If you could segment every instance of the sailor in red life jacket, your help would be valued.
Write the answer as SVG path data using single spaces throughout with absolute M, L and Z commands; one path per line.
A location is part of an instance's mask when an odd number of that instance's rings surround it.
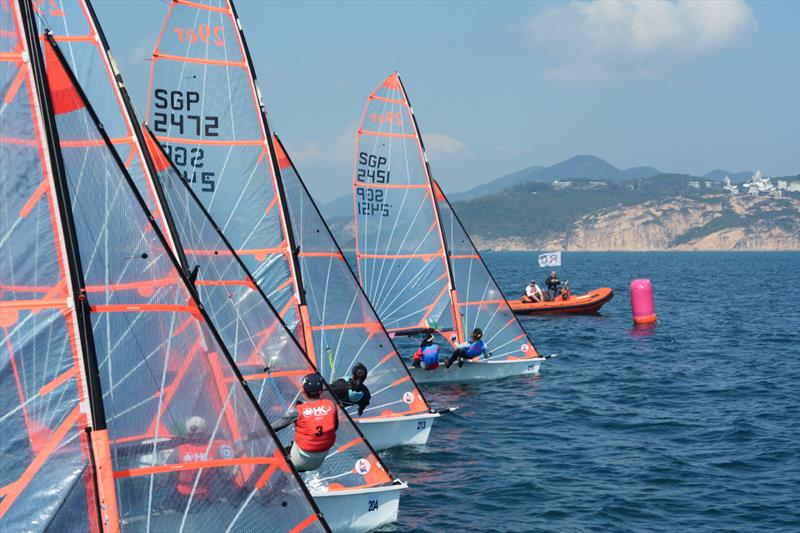
M 305 375 L 302 382 L 304 391 L 308 401 L 300 402 L 285 416 L 273 425 L 273 429 L 277 432 L 296 421 L 294 442 L 289 448 L 289 457 L 296 469 L 300 472 L 316 470 L 322 463 L 336 440 L 336 432 L 338 428 L 338 416 L 335 404 L 329 399 L 320 398 L 324 385 L 323 377 L 316 373 Z
M 229 440 L 217 438 L 212 439 L 210 434 L 206 430 L 206 422 L 201 416 L 192 416 L 185 422 L 186 438 L 176 449 L 179 463 L 186 463 L 203 462 L 218 459 L 232 459 L 236 455 L 232 444 Z M 185 497 L 192 496 L 194 500 L 210 498 L 209 489 L 220 475 L 232 477 L 230 468 L 205 468 L 198 479 L 198 469 L 181 470 L 178 474 L 177 493 Z
M 434 336 L 432 331 L 427 331 L 423 336 L 419 349 L 414 353 L 412 367 L 421 367 L 426 370 L 433 370 L 439 367 L 439 353 L 440 349 L 439 345 L 434 343 Z

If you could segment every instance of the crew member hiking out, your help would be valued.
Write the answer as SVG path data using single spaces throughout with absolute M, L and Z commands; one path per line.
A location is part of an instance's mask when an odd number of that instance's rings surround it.
M 546 282 L 548 298 L 550 300 L 555 300 L 559 293 L 559 287 L 561 283 L 555 271 L 551 271 L 550 275 L 547 279 Z
M 439 345 L 434 342 L 434 336 L 432 331 L 427 331 L 423 336 L 419 349 L 414 353 L 412 366 L 417 368 L 421 367 L 425 370 L 433 370 L 439 367 L 439 355 L 440 349 Z
M 467 342 L 460 344 L 449 359 L 445 363 L 446 368 L 449 368 L 454 362 L 458 361 L 458 366 L 462 367 L 465 360 L 474 358 L 486 353 L 486 345 L 482 339 L 483 333 L 480 328 L 475 328 Z
M 361 416 L 365 408 L 369 405 L 371 397 L 370 391 L 364 383 L 367 377 L 367 369 L 362 363 L 358 362 L 353 366 L 350 379 L 346 380 L 342 378 L 335 380 L 330 386 L 342 405 L 346 407 L 349 406 L 358 405 L 358 415 Z
M 317 372 L 304 376 L 302 383 L 307 402 L 298 401 L 296 406 L 272 427 L 276 432 L 296 422 L 294 441 L 289 447 L 289 458 L 299 472 L 303 472 L 316 470 L 322 463 L 336 440 L 336 432 L 338 428 L 338 415 L 334 404 L 330 399 L 319 398 L 325 386 L 323 379 Z

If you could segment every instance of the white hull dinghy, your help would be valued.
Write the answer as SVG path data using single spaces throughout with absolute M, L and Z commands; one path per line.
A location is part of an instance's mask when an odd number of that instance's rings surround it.
M 399 480 L 395 480 L 394 484 L 390 486 L 362 489 L 348 489 L 332 491 L 312 491 L 311 493 L 326 522 L 334 533 L 353 533 L 373 530 L 396 521 L 399 509 L 400 492 L 408 486 Z
M 436 413 L 424 413 L 417 415 L 411 415 L 403 417 L 381 418 L 362 418 L 356 420 L 359 428 L 375 451 L 381 451 L 399 445 L 424 445 L 427 441 L 434 422 L 442 414 Z
M 538 375 L 541 364 L 546 358 L 541 357 L 532 359 L 487 361 L 465 361 L 463 366 L 459 368 L 455 363 L 448 370 L 443 364 L 438 368 L 430 371 L 413 367 L 409 369 L 416 382 L 423 385 L 438 384 L 460 384 L 481 382 L 501 379 L 514 376 L 529 375 Z

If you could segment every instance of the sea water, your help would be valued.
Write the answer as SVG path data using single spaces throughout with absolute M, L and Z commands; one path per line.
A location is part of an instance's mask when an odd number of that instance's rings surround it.
M 422 390 L 434 407 L 460 406 L 460 411 L 437 420 L 427 446 L 386 451 L 383 457 L 394 474 L 410 484 L 401 501 L 400 518 L 390 531 L 756 531 L 800 531 L 800 253 L 729 253 L 564 253 L 559 277 L 570 281 L 574 293 L 609 285 L 616 294 L 597 316 L 521 317 L 522 322 L 540 352 L 560 356 L 543 364 L 540 375 L 467 386 L 427 387 Z M 517 297 L 532 278 L 542 283 L 547 275 L 531 253 L 487 253 L 483 256 L 508 299 Z M 640 277 L 652 279 L 659 322 L 653 329 L 633 328 L 628 290 L 629 280 Z

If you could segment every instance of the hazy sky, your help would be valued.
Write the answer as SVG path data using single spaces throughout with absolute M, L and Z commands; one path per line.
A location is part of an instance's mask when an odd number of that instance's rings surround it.
M 800 173 L 800 1 L 721 2 L 621 1 L 589 2 L 260 2 L 250 0 L 236 2 L 273 126 L 285 141 L 306 182 L 320 202 L 351 192 L 354 136 L 366 96 L 393 70 L 399 70 L 410 96 L 428 151 L 433 171 L 448 192 L 461 191 L 529 165 L 551 165 L 575 154 L 594 154 L 621 168 L 650 164 L 661 170 L 701 174 L 718 167 L 733 171 L 759 169 L 769 176 Z M 150 55 L 168 6 L 162 1 L 95 0 L 95 8 L 142 117 L 145 110 Z

